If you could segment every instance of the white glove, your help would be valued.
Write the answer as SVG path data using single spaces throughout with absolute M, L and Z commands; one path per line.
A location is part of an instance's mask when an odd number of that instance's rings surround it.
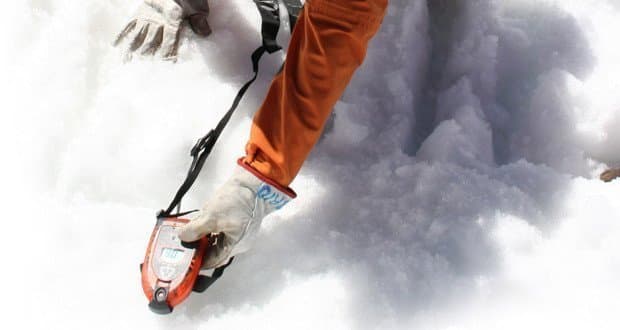
M 231 177 L 214 195 L 204 206 L 200 215 L 182 228 L 179 234 L 181 241 L 192 242 L 210 234 L 216 235 L 216 242 L 213 248 L 209 249 L 204 259 L 202 268 L 206 269 L 219 267 L 227 262 L 230 257 L 249 250 L 259 230 L 263 218 L 272 212 L 281 208 L 297 195 L 290 189 L 282 187 L 263 176 L 248 165 L 239 161 L 239 166 Z
M 206 0 L 145 0 L 129 23 L 118 36 L 114 44 L 116 46 L 120 45 L 129 35 L 128 56 L 135 52 L 145 55 L 154 55 L 159 52 L 160 56 L 165 59 L 176 59 L 184 20 L 188 19 L 194 31 L 199 34 L 205 36 L 211 32 L 206 19 L 208 15 L 209 9 Z

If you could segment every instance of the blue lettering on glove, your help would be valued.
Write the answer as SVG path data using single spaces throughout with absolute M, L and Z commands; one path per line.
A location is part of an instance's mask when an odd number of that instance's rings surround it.
M 290 201 L 289 197 L 284 195 L 275 189 L 274 189 L 269 185 L 263 183 L 259 187 L 257 194 L 257 197 L 263 200 L 271 205 L 276 209 L 280 209 Z

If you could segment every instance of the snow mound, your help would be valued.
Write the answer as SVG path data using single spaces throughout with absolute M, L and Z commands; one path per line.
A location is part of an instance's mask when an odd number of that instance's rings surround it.
M 392 0 L 381 31 L 373 41 L 366 61 L 335 108 L 334 117 L 293 186 L 300 197 L 266 221 L 254 250 L 237 258 L 224 277 L 204 295 L 193 295 L 169 317 L 150 313 L 140 287 L 138 267 L 154 221 L 154 211 L 164 206 L 184 176 L 189 160 L 187 153 L 194 140 L 215 125 L 250 72 L 249 54 L 259 43 L 259 17 L 251 1 L 211 0 L 213 35 L 203 40 L 186 32 L 177 64 L 141 58 L 126 63 L 110 43 L 139 1 L 106 1 L 32 0 L 6 3 L 0 31 L 5 46 L 0 52 L 1 97 L 0 146 L 7 156 L 0 167 L 9 228 L 2 243 L 6 264 L 0 278 L 7 283 L 4 328 L 103 329 L 169 328 L 286 329 L 547 329 L 617 329 L 620 224 L 619 183 L 603 184 L 595 178 L 605 166 L 620 165 L 620 100 L 618 87 L 620 48 L 616 46 L 620 8 L 615 0 L 410 1 Z M 227 177 L 247 138 L 252 114 L 258 106 L 283 56 L 271 56 L 261 64 L 262 75 L 248 94 L 184 205 L 195 208 Z

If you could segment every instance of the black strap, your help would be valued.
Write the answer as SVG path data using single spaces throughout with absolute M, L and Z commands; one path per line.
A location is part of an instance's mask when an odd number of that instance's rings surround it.
M 276 52 L 282 48 L 277 44 L 276 39 L 280 27 L 279 8 L 279 4 L 277 0 L 254 0 L 255 3 L 261 15 L 262 23 L 261 31 L 262 33 L 263 45 L 268 52 L 271 53 Z
M 231 257 L 226 264 L 215 269 L 211 275 L 212 276 L 199 275 L 193 287 L 193 291 L 200 293 L 204 292 L 222 276 L 224 271 L 233 261 L 234 257 Z
M 182 212 L 171 214 L 166 215 L 165 217 L 176 218 L 182 217 L 189 214 L 194 213 L 200 211 L 197 209 L 192 210 L 183 212 Z M 161 217 L 161 215 L 158 215 L 158 217 Z
M 259 62 L 261 58 L 266 51 L 265 47 L 261 46 L 252 53 L 252 60 L 254 76 L 244 84 L 237 94 L 230 108 L 220 121 L 217 126 L 206 135 L 198 140 L 191 150 L 190 154 L 192 158 L 192 162 L 185 180 L 181 185 L 167 209 L 160 212 L 158 217 L 173 217 L 172 211 L 181 203 L 183 197 L 189 190 L 197 178 L 207 158 L 211 152 L 217 140 L 225 128 L 244 95 L 252 84 L 258 77 Z M 184 215 L 189 213 L 179 213 Z
M 185 215 L 194 211 L 172 214 L 173 210 L 179 206 L 184 196 L 189 190 L 199 175 L 207 158 L 211 152 L 216 142 L 231 118 L 243 97 L 249 88 L 258 77 L 259 65 L 260 60 L 265 52 L 272 53 L 282 49 L 276 42 L 276 37 L 280 27 L 279 10 L 278 0 L 254 0 L 261 15 L 262 21 L 262 45 L 255 50 L 251 56 L 253 71 L 253 77 L 243 85 L 237 94 L 230 108 L 222 118 L 216 127 L 207 134 L 198 140 L 191 150 L 190 155 L 192 158 L 192 162 L 185 180 L 176 193 L 172 201 L 166 210 L 161 210 L 157 217 L 171 217 Z M 298 0 L 285 0 L 286 7 L 289 11 L 289 16 L 291 19 L 291 27 L 293 27 L 302 4 Z
M 300 0 L 282 0 L 288 12 L 291 31 L 292 32 L 295 25 L 303 7 L 303 5 Z

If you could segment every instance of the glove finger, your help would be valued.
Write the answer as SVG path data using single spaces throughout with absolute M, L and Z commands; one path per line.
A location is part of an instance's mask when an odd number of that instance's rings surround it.
M 149 30 L 150 24 L 145 24 L 140 30 L 136 36 L 131 44 L 130 49 L 129 47 L 130 52 L 133 52 L 140 48 L 143 44 L 145 40 Z
M 169 31 L 171 30 L 164 31 L 162 46 L 162 57 L 165 59 L 176 60 L 180 43 L 180 37 L 183 29 L 183 25 L 182 23 L 176 31 Z
M 178 235 L 181 240 L 187 242 L 192 242 L 196 241 L 209 234 L 217 231 L 215 221 L 211 221 L 208 219 L 200 218 L 190 222 L 181 228 Z
M 116 47 L 121 43 L 130 32 L 134 30 L 137 25 L 137 21 L 138 20 L 134 19 L 126 25 L 126 26 L 117 37 L 113 45 Z
M 165 27 L 161 26 L 155 30 L 152 30 L 151 34 L 146 38 L 147 42 L 143 48 L 141 55 L 154 55 L 161 46 L 163 41 L 164 29 Z

